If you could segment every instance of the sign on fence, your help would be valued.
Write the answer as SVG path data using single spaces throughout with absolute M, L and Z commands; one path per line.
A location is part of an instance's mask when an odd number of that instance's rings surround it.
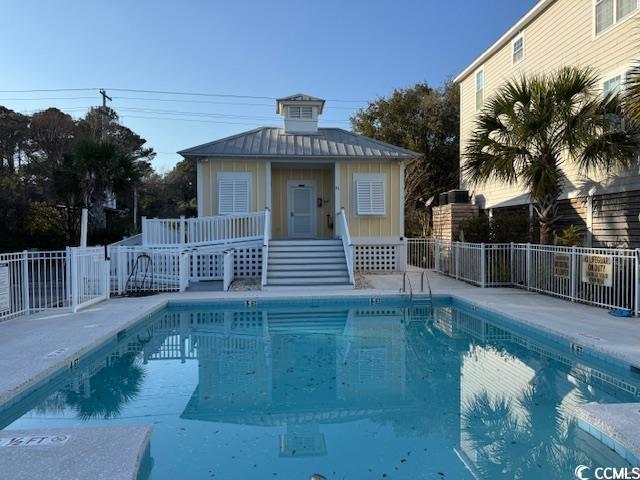
M 597 255 L 584 255 L 582 262 L 582 282 L 609 287 L 612 287 L 612 276 L 613 271 L 612 256 Z
M 553 260 L 554 262 L 553 266 L 554 268 L 554 276 L 558 278 L 566 279 L 570 279 L 571 273 L 571 255 L 564 253 L 556 253 Z
M 9 266 L 6 262 L 0 265 L 0 313 L 4 313 L 10 310 L 10 294 L 9 271 Z

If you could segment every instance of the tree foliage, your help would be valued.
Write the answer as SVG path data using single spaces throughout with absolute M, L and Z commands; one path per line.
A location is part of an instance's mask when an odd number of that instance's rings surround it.
M 619 116 L 619 101 L 616 95 L 603 96 L 598 94 L 599 78 L 591 69 L 567 67 L 547 76 L 524 77 L 507 83 L 488 101 L 477 119 L 473 133 L 464 153 L 465 159 L 462 170 L 471 184 L 481 184 L 492 180 L 525 186 L 528 191 L 540 223 L 540 239 L 542 243 L 550 243 L 553 225 L 558 219 L 558 201 L 564 187 L 562 167 L 565 162 L 573 162 L 583 174 L 591 171 L 608 172 L 617 167 L 628 167 L 634 156 L 636 148 L 633 132 L 624 128 Z
M 430 87 L 425 81 L 410 88 L 395 90 L 388 98 L 379 98 L 357 113 L 351 120 L 353 129 L 360 134 L 421 153 L 423 157 L 407 165 L 405 173 L 405 196 L 406 226 L 408 234 L 425 234 L 428 229 L 429 214 L 425 204 L 430 197 L 458 186 L 459 154 L 459 88 L 449 81 L 439 88 Z
M 80 210 L 87 207 L 90 211 L 90 231 L 94 240 L 98 242 L 120 237 L 124 233 L 130 233 L 132 223 L 131 210 L 134 190 L 140 187 L 141 180 L 151 169 L 149 161 L 155 156 L 153 150 L 145 146 L 145 140 L 128 128 L 119 123 L 117 114 L 111 109 L 98 108 L 90 109 L 85 116 L 77 120 L 56 108 L 51 108 L 26 116 L 0 106 L 0 212 L 4 221 L 0 224 L 0 248 L 4 250 L 29 247 L 57 247 L 77 243 Z M 111 193 L 116 194 L 118 209 L 110 214 L 114 217 L 126 217 L 125 227 L 108 233 L 105 211 L 106 196 Z

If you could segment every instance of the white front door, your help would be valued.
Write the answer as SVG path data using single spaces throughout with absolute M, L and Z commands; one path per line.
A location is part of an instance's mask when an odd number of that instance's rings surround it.
M 288 237 L 316 237 L 316 232 L 315 192 L 315 186 L 313 182 L 295 181 L 288 181 L 288 188 L 287 202 L 288 214 Z

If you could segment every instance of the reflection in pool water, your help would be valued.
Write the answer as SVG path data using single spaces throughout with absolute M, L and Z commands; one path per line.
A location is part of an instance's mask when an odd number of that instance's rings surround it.
M 154 465 L 151 478 L 216 478 L 229 479 L 262 478 L 308 479 L 315 472 L 329 479 L 391 478 L 571 479 L 576 465 L 625 465 L 624 461 L 578 428 L 572 418 L 572 407 L 587 402 L 637 401 L 640 378 L 629 372 L 608 369 L 563 347 L 528 335 L 470 310 L 443 305 L 432 316 L 429 308 L 387 300 L 374 307 L 361 300 L 353 304 L 272 304 L 260 309 L 231 306 L 221 309 L 214 306 L 170 307 L 127 333 L 108 351 L 83 360 L 80 365 L 0 415 L 0 420 L 7 429 L 135 423 L 156 424 L 151 449 Z

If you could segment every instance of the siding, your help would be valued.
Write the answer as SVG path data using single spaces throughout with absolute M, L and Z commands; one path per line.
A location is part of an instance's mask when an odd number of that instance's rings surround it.
M 594 246 L 609 247 L 625 247 L 640 248 L 640 191 L 626 192 L 593 197 L 593 218 L 592 222 L 593 242 Z
M 202 160 L 202 169 L 203 179 L 201 183 L 203 187 L 202 198 L 203 205 L 202 216 L 218 215 L 217 182 L 217 172 L 250 172 L 252 175 L 252 180 L 250 206 L 250 211 L 256 211 L 265 209 L 265 191 L 264 182 L 266 167 L 265 163 L 259 160 L 213 159 Z
M 272 167 L 272 234 L 274 238 L 286 237 L 288 233 L 287 196 L 288 189 L 287 182 L 293 180 L 315 181 L 316 185 L 316 197 L 323 198 L 323 208 L 316 208 L 317 216 L 316 222 L 318 237 L 330 237 L 334 236 L 334 230 L 328 228 L 326 215 L 333 215 L 334 191 L 334 168 L 332 164 L 324 168 L 280 167 Z
M 348 222 L 351 236 L 357 239 L 361 237 L 395 237 L 398 241 L 402 234 L 400 224 L 401 207 L 399 194 L 400 176 L 400 163 L 396 161 L 381 161 L 349 161 L 341 162 L 340 171 L 340 197 L 341 203 L 340 207 L 344 207 L 348 215 Z M 386 173 L 386 214 L 382 216 L 359 216 L 355 214 L 354 173 Z
M 640 56 L 637 44 L 640 27 L 640 15 L 636 14 L 597 37 L 593 37 L 593 0 L 557 0 L 527 26 L 523 29 L 525 37 L 525 59 L 517 65 L 512 65 L 510 41 L 484 63 L 485 91 L 485 101 L 506 81 L 521 75 L 548 73 L 566 65 L 595 67 L 601 75 L 608 77 L 624 72 L 633 60 Z M 521 188 L 493 182 L 477 188 L 474 193 L 484 198 L 485 208 L 525 203 L 529 197 Z M 461 151 L 463 151 L 472 131 L 475 118 L 475 96 L 474 71 L 461 82 Z M 593 174 L 589 178 L 580 174 L 575 166 L 569 163 L 563 167 L 567 178 L 565 198 L 579 195 L 594 184 L 598 185 L 607 177 L 602 174 Z M 615 185 L 601 187 L 605 193 L 619 188 L 640 188 L 640 179 L 637 166 L 633 172 L 619 172 Z
M 298 165 L 290 167 L 272 166 L 272 195 L 273 237 L 286 236 L 286 180 L 316 180 L 319 195 L 328 200 L 318 212 L 318 236 L 331 236 L 335 233 L 327 227 L 326 214 L 343 207 L 347 210 L 350 233 L 355 243 L 366 243 L 367 238 L 375 237 L 380 241 L 399 239 L 403 235 L 401 231 L 400 178 L 400 161 L 394 160 L 349 160 L 340 162 L 340 205 L 334 205 L 334 167 L 332 163 L 326 168 L 317 166 L 305 168 Z M 203 204 L 202 216 L 218 215 L 216 182 L 218 172 L 252 172 L 251 211 L 264 210 L 266 194 L 265 189 L 266 167 L 264 160 L 224 159 L 212 159 L 202 160 L 202 191 L 200 195 Z M 386 214 L 382 216 L 359 216 L 355 215 L 354 186 L 353 182 L 355 173 L 386 173 Z

